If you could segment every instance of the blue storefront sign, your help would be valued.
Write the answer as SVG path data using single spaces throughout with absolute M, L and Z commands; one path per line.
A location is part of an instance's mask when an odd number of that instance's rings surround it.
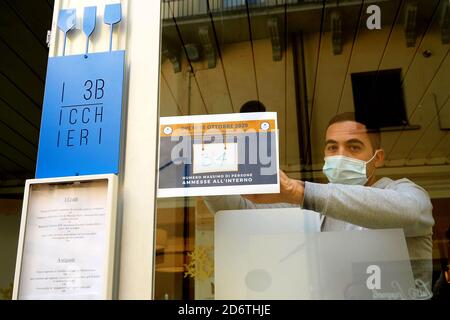
M 122 116 L 122 92 L 125 51 L 114 51 L 110 52 L 49 58 L 41 128 L 36 175 L 37 178 L 109 173 L 118 173 L 119 165 L 121 120 Z
M 49 58 L 47 72 L 36 173 L 36 178 L 42 178 L 111 173 L 118 174 L 120 158 L 120 141 L 122 117 L 122 98 L 124 71 L 125 51 L 113 51 L 97 53 L 88 53 L 89 38 L 95 27 L 95 7 L 85 8 L 83 30 L 87 37 L 86 54 L 65 56 L 65 42 L 63 50 L 63 56 Z M 59 27 L 66 37 L 66 33 L 73 29 L 76 12 L 72 9 L 61 10 Z M 120 5 L 115 4 L 106 6 L 105 11 L 105 22 L 111 25 L 111 33 L 113 24 L 120 22 Z

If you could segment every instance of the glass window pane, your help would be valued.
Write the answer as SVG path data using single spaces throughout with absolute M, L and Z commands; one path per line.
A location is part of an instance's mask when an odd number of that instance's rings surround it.
M 448 256 L 448 209 L 450 169 L 450 104 L 449 99 L 450 67 L 448 22 L 449 10 L 446 1 L 432 0 L 411 2 L 396 0 L 367 2 L 362 1 L 284 0 L 235 1 L 215 0 L 163 0 L 160 90 L 160 117 L 197 115 L 236 114 L 247 112 L 277 112 L 280 170 L 296 185 L 300 183 L 298 203 L 285 204 L 292 199 L 286 196 L 268 205 L 255 203 L 240 196 L 159 198 L 157 204 L 157 242 L 155 272 L 156 299 L 214 299 L 218 290 L 218 253 L 216 233 L 221 209 L 248 209 L 256 214 L 253 225 L 259 220 L 272 223 L 265 209 L 275 208 L 287 217 L 294 212 L 313 212 L 319 220 L 319 230 L 304 227 L 317 222 L 302 220 L 292 229 L 283 217 L 273 220 L 274 230 L 259 229 L 269 248 L 283 241 L 276 237 L 285 234 L 319 233 L 312 243 L 331 241 L 324 232 L 372 231 L 401 230 L 405 241 L 395 242 L 397 263 L 382 265 L 392 277 L 404 284 L 419 279 L 426 284 L 412 284 L 422 290 L 415 298 L 427 297 L 443 274 Z M 244 256 L 237 254 L 229 265 L 262 263 L 254 253 L 261 249 L 257 240 L 248 238 L 243 246 L 255 249 Z M 254 288 L 275 285 L 276 278 L 266 278 L 267 274 L 255 272 L 257 287 L 246 284 L 247 297 L 256 297 Z M 342 270 L 337 270 L 335 276 L 360 278 L 362 270 L 370 265 L 354 265 L 354 274 L 342 263 Z M 319 264 L 329 260 L 324 249 L 314 255 Z M 308 275 L 320 283 L 330 280 L 318 272 Z M 385 242 L 373 240 L 371 250 L 380 250 Z M 310 298 L 331 298 L 326 294 L 311 294 Z M 336 257 L 344 257 L 352 248 L 348 246 Z M 386 293 L 369 297 L 386 298 Z M 407 279 L 410 266 L 413 278 Z M 374 261 L 384 257 L 373 254 Z M 160 163 L 160 170 L 164 170 L 165 163 Z

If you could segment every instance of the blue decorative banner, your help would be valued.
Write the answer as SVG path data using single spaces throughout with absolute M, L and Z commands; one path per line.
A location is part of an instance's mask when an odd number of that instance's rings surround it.
M 117 174 L 119 170 L 121 121 L 122 117 L 122 97 L 125 51 L 115 51 L 110 52 L 50 58 L 48 62 L 46 85 L 40 135 L 36 174 L 36 178 L 113 173 Z
M 74 29 L 76 25 L 76 9 L 61 9 L 59 13 L 57 26 L 64 33 L 63 52 L 62 54 L 64 57 L 65 53 L 67 38 L 67 33 Z
M 86 36 L 86 48 L 85 53 L 87 54 L 89 50 L 89 39 L 93 32 L 94 32 L 96 24 L 96 13 L 97 7 L 93 6 L 91 7 L 85 7 L 84 9 L 83 24 L 83 32 Z
M 112 51 L 112 41 L 113 29 L 114 25 L 120 22 L 122 18 L 122 14 L 121 5 L 120 3 L 116 4 L 110 4 L 105 6 L 104 19 L 104 23 L 110 25 L 110 42 L 109 51 Z

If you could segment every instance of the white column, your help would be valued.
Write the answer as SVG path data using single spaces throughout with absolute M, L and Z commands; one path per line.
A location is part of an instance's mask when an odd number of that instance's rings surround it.
M 129 77 L 128 82 L 128 113 L 126 139 L 124 180 L 123 187 L 123 227 L 119 295 L 119 299 L 151 299 L 153 295 L 154 241 L 155 235 L 156 197 L 155 189 L 156 185 L 157 163 L 159 110 L 160 38 L 160 10 L 161 2 L 153 0 L 130 0 L 127 30 L 127 48 L 128 52 L 127 65 Z
M 49 57 L 61 55 L 63 43 L 62 33 L 57 30 L 58 10 L 65 8 L 77 8 L 77 29 L 71 32 L 67 40 L 66 55 L 84 53 L 86 39 L 81 30 L 83 10 L 85 6 L 97 6 L 97 27 L 91 39 L 90 52 L 108 51 L 109 39 L 109 27 L 103 23 L 104 5 L 111 3 L 122 3 L 122 22 L 114 29 L 113 50 L 126 50 L 126 65 L 124 87 L 125 120 L 124 143 L 122 150 L 124 158 L 120 175 L 118 214 L 122 214 L 120 265 L 118 295 L 119 299 L 151 299 L 153 295 L 153 261 L 154 249 L 155 194 L 157 167 L 159 82 L 160 52 L 160 0 L 55 0 Z

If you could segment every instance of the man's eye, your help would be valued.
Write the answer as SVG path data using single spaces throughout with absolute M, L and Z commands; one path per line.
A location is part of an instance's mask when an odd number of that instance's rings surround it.
M 329 151 L 334 151 L 338 148 L 335 146 L 330 146 L 326 149 Z
M 359 151 L 361 148 L 358 146 L 350 146 L 351 151 Z

